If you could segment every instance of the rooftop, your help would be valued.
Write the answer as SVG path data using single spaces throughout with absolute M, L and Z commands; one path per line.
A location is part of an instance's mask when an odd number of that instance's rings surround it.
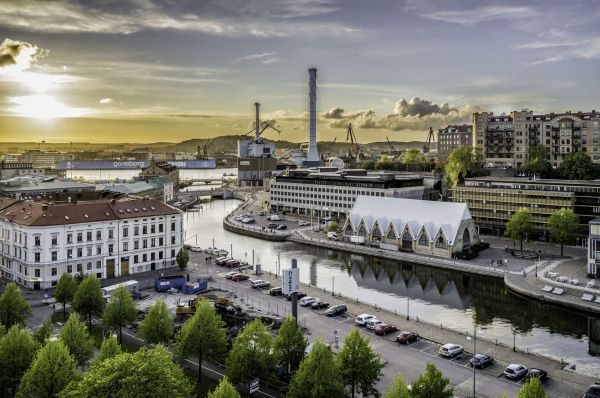
M 600 187 L 600 180 L 578 180 L 556 179 L 547 179 L 523 177 L 491 177 L 488 176 L 484 177 L 480 177 L 466 178 L 465 181 L 471 181 L 478 182 L 476 181 L 495 183 L 501 182 L 506 183 L 540 184 L 545 185 L 580 185 Z

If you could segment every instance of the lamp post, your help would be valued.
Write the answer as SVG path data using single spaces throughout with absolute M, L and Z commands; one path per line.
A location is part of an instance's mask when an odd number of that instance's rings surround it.
M 477 326 L 478 325 L 474 324 L 473 331 L 473 361 L 472 365 L 473 369 L 473 379 L 472 394 L 473 398 L 476 398 L 476 367 L 475 356 L 477 355 L 476 348 L 477 330 Z M 467 336 L 467 340 L 471 340 L 470 336 Z
M 517 351 L 516 350 L 516 328 L 513 326 L 511 326 L 511 330 L 513 334 L 513 352 Z
M 332 296 L 336 295 L 334 293 L 334 276 L 332 276 Z
M 409 320 L 410 318 L 409 312 L 410 310 L 410 297 L 407 297 L 407 307 L 406 320 Z

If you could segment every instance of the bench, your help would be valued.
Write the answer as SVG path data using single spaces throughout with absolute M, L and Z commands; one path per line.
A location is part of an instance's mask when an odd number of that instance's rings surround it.
M 564 292 L 565 291 L 561 288 L 555 287 L 552 291 L 553 294 L 562 295 Z
M 545 285 L 541 290 L 545 292 L 551 292 L 553 289 L 553 287 L 549 285 Z
M 590 302 L 594 299 L 594 296 L 591 294 L 584 293 L 581 297 L 582 300 Z

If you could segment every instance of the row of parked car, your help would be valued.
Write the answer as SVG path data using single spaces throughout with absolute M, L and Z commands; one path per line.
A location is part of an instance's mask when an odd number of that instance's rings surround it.
M 231 258 L 226 256 L 222 256 L 220 257 L 219 257 L 214 260 L 215 264 L 222 266 L 224 266 L 230 268 L 243 267 L 248 266 L 248 262 L 236 259 Z
M 255 223 L 255 219 L 250 215 L 246 213 L 243 213 L 235 218 L 235 220 L 241 222 L 245 224 L 248 224 Z

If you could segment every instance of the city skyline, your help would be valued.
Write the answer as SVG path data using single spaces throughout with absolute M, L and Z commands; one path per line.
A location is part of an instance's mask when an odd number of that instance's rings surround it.
M 0 10 L 0 23 L 3 27 L 0 39 L 0 131 L 5 141 L 25 141 L 156 142 L 245 133 L 251 129 L 254 101 L 262 102 L 263 118 L 274 120 L 283 133 L 267 132 L 265 137 L 302 142 L 308 137 L 308 67 L 318 67 L 318 140 L 344 139 L 345 127 L 351 121 L 358 130 L 360 142 L 425 140 L 429 126 L 438 129 L 449 123 L 469 122 L 472 111 L 508 112 L 526 107 L 537 112 L 588 111 L 596 108 L 593 83 L 600 53 L 597 23 L 600 17 L 592 1 L 562 2 L 465 1 L 455 5 L 437 1 L 379 1 L 375 3 L 325 0 L 280 1 L 176 2 L 152 0 L 120 2 L 7 1 Z

